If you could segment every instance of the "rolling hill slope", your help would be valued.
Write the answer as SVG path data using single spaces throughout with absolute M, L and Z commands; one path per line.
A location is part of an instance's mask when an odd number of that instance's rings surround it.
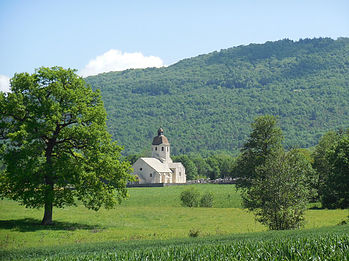
M 114 138 L 124 145 L 126 154 L 143 152 L 149 149 L 151 140 L 160 125 L 164 128 L 165 134 L 173 145 L 171 150 L 174 154 L 223 150 L 237 153 L 250 131 L 250 124 L 257 115 L 271 114 L 278 116 L 285 138 L 285 147 L 310 147 L 316 144 L 323 133 L 331 129 L 345 128 L 349 127 L 349 38 L 330 39 L 326 37 L 318 39 L 306 39 L 298 41 L 284 40 L 231 48 L 183 60 L 169 67 L 128 70 L 120 72 L 113 72 L 87 77 L 86 81 L 95 89 L 100 89 L 108 115 L 108 126 Z

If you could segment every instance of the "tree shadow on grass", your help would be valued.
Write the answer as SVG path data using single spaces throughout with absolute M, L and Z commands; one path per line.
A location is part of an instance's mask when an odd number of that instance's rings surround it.
M 16 230 L 22 232 L 32 232 L 42 230 L 60 230 L 73 231 L 78 229 L 87 230 L 91 230 L 91 232 L 97 231 L 97 232 L 103 228 L 97 225 L 90 225 L 78 223 L 77 223 L 54 221 L 52 225 L 40 225 L 41 221 L 37 219 L 29 218 L 23 218 L 25 219 L 9 220 L 0 220 L 0 229 L 11 229 Z

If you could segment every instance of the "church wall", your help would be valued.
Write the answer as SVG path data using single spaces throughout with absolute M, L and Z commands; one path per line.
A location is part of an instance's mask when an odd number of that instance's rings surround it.
M 163 162 L 172 162 L 172 160 L 170 157 L 170 145 L 161 144 L 159 145 L 152 145 L 152 157 L 160 159 Z
M 174 177 L 172 182 L 175 183 L 186 183 L 186 177 L 185 170 L 184 166 L 180 163 L 168 163 L 169 167 L 174 173 Z
M 138 159 L 132 166 L 134 170 L 133 174 L 138 176 L 139 178 L 139 184 L 152 183 L 161 183 L 159 179 L 159 174 L 152 168 L 142 160 L 140 159 Z

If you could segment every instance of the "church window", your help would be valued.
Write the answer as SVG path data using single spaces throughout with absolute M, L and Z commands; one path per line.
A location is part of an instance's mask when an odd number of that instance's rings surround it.
M 157 151 L 157 147 L 155 147 L 156 152 Z
M 164 151 L 164 147 L 162 147 L 162 151 Z
M 150 173 L 150 177 L 152 177 L 152 173 Z
M 142 168 L 140 168 L 140 171 L 142 171 Z

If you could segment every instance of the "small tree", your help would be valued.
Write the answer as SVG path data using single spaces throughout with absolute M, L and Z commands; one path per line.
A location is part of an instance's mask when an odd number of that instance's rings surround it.
M 192 207 L 197 207 L 199 206 L 199 202 L 200 194 L 195 188 L 189 188 L 185 190 L 180 194 L 180 199 L 182 203 L 183 206 Z
M 306 204 L 313 193 L 310 187 L 313 183 L 314 173 L 309 162 L 306 159 L 303 154 L 296 150 L 286 153 L 281 145 L 282 137 L 281 129 L 277 126 L 275 117 L 270 116 L 263 116 L 256 119 L 252 126 L 253 129 L 247 142 L 242 149 L 242 153 L 238 158 L 234 173 L 238 173 L 239 178 L 238 185 L 242 193 L 243 205 L 250 210 L 255 212 L 257 220 L 266 225 L 271 229 L 290 229 L 299 227 L 303 219 L 303 214 Z
M 106 126 L 106 113 L 99 91 L 95 92 L 71 69 L 66 70 L 60 67 L 46 68 L 42 67 L 31 75 L 26 73 L 16 74 L 11 80 L 11 88 L 12 92 L 8 94 L 0 93 L 0 135 L 1 155 L 4 165 L 4 169 L 0 175 L 0 198 L 6 197 L 18 201 L 27 207 L 37 208 L 44 207 L 44 216 L 42 221 L 44 225 L 51 224 L 53 208 L 74 205 L 76 199 L 81 201 L 88 208 L 96 210 L 103 206 L 109 209 L 127 195 L 126 186 L 127 180 L 131 179 L 129 163 L 120 161 L 121 147 L 112 141 Z
M 315 176 L 312 167 L 303 154 L 296 150 L 293 150 L 287 153 L 280 151 L 279 153 L 268 158 L 264 164 L 256 169 L 257 178 L 252 181 L 252 186 L 249 194 L 250 198 L 248 208 L 256 213 L 257 220 L 266 225 L 273 230 L 278 230 L 299 228 L 302 224 L 304 212 L 308 203 L 314 192 L 311 187 L 312 180 Z

